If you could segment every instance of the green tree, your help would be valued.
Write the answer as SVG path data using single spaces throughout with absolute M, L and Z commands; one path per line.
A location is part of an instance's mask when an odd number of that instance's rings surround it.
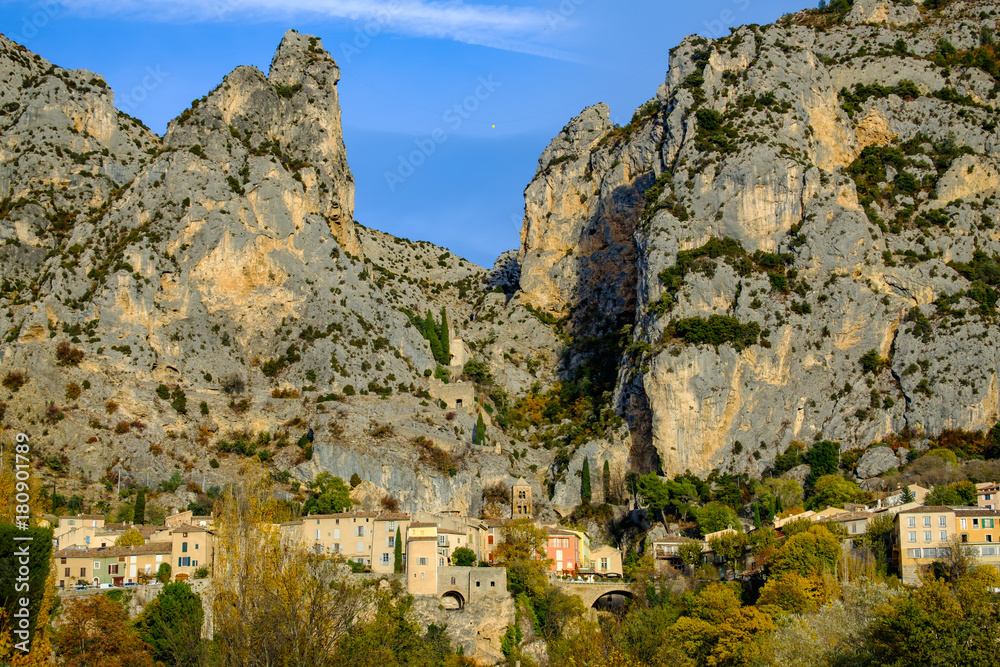
M 397 526 L 394 548 L 394 573 L 399 574 L 403 573 L 404 567 L 402 551 L 402 545 L 401 530 L 399 526 Z
M 585 456 L 582 469 L 581 478 L 581 499 L 584 504 L 589 504 L 592 498 L 591 477 L 590 473 L 589 458 Z
M 482 445 L 486 444 L 485 432 L 486 428 L 482 413 L 479 412 L 473 435 L 473 444 Z
M 789 572 L 796 572 L 804 577 L 825 572 L 835 573 L 841 549 L 839 540 L 823 526 L 814 526 L 807 531 L 789 537 L 774 555 L 771 564 L 771 574 L 777 576 Z
M 736 513 L 732 508 L 718 501 L 712 501 L 700 508 L 693 511 L 700 531 L 704 535 L 731 527 L 741 531 L 741 526 Z
M 322 472 L 316 476 L 310 486 L 314 494 L 306 502 L 303 508 L 304 513 L 329 514 L 344 511 L 351 507 L 350 490 L 344 480 L 327 472 Z
M 165 585 L 170 580 L 172 573 L 172 569 L 170 563 L 161 563 L 159 567 L 156 575 L 156 579 Z
M 140 488 L 137 493 L 134 511 L 134 524 L 145 524 L 145 511 L 146 505 L 145 490 L 144 488 Z
M 859 502 L 864 500 L 869 496 L 854 482 L 843 478 L 836 474 L 831 474 L 820 477 L 815 483 L 813 494 L 806 503 L 809 509 L 821 509 L 828 506 L 835 507 L 841 507 L 848 502 Z
M 450 335 L 446 309 L 442 306 L 441 313 L 441 322 L 438 330 L 438 334 L 441 350 L 441 363 L 444 365 L 450 365 L 451 361 L 450 348 Z
M 687 565 L 693 566 L 697 565 L 701 562 L 703 550 L 702 542 L 696 541 L 682 543 L 678 548 L 678 554 L 682 562 Z
M 929 506 L 934 505 L 975 505 L 977 501 L 977 491 L 974 483 L 967 481 L 962 481 L 950 484 L 940 485 L 936 487 L 929 493 L 925 499 L 924 504 Z
M 187 582 L 172 582 L 166 584 L 156 597 L 146 607 L 133 624 L 142 638 L 152 648 L 154 659 L 175 667 L 191 667 L 199 664 L 204 654 L 201 633 L 204 613 L 200 596 L 194 593 Z
M 459 547 L 453 552 L 452 557 L 453 564 L 456 566 L 467 567 L 472 566 L 477 562 L 477 558 L 475 552 L 467 547 Z
M 820 477 L 836 473 L 839 467 L 839 459 L 840 449 L 839 444 L 825 440 L 816 443 L 809 449 L 806 455 L 806 459 L 810 466 L 810 472 L 805 485 L 811 488 Z

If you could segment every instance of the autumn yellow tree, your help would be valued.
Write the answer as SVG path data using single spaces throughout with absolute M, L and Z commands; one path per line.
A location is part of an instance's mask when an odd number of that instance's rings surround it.
M 501 566 L 506 567 L 509 587 L 513 594 L 524 592 L 534 599 L 540 600 L 544 597 L 547 584 L 547 572 L 552 563 L 546 553 L 547 533 L 536 525 L 529 519 L 519 519 L 508 522 L 502 529 L 502 538 L 494 551 L 494 560 Z
M 251 468 L 244 473 L 245 483 L 230 488 L 216 506 L 216 572 L 213 582 L 213 604 L 215 635 L 223 665 L 234 667 L 309 666 L 328 664 L 338 641 L 366 609 L 366 597 L 363 590 L 349 582 L 338 564 L 281 539 L 278 528 L 274 521 L 277 505 L 268 481 L 259 469 Z
M 71 602 L 66 610 L 64 621 L 54 643 L 63 667 L 153 667 L 152 653 L 149 647 L 129 625 L 127 613 L 121 604 L 113 601 L 104 595 L 94 595 Z
M 145 539 L 137 529 L 133 527 L 125 531 L 115 542 L 115 546 L 140 546 L 145 544 Z

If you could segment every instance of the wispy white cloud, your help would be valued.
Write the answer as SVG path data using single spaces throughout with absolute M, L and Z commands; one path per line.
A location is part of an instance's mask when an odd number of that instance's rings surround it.
M 515 7 L 507 5 L 468 4 L 459 0 L 61 0 L 60 5 L 73 12 L 94 16 L 119 16 L 166 21 L 207 21 L 302 17 L 342 19 L 355 22 L 360 29 L 377 34 L 391 33 L 403 35 L 444 39 L 558 59 L 575 59 L 572 53 L 547 45 L 555 22 L 566 23 L 557 13 L 530 7 Z

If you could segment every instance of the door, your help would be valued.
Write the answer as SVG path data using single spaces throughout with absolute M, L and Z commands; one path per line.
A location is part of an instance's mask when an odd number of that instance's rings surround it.
M 113 585 L 116 587 L 121 587 L 124 582 L 124 577 L 120 576 L 115 576 L 117 577 L 113 577 Z

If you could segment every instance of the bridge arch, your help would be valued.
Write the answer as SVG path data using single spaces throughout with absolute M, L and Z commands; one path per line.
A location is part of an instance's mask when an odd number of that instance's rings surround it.
M 619 589 L 615 590 L 605 591 L 595 599 L 591 606 L 594 609 L 604 611 L 617 611 L 622 609 L 627 601 L 634 597 L 633 593 L 626 589 Z
M 464 608 L 466 601 L 465 596 L 460 592 L 456 590 L 447 590 L 441 595 L 442 603 L 446 609 L 453 610 L 459 610 Z

